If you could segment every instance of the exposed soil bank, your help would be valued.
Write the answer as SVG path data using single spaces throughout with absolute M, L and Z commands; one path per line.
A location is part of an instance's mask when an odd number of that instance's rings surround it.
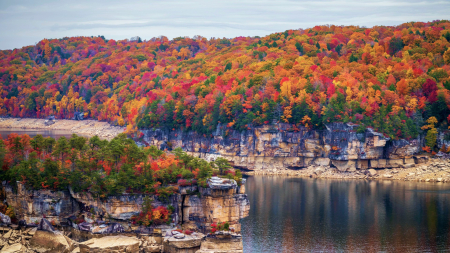
M 91 137 L 96 135 L 103 139 L 107 139 L 109 140 L 113 138 L 117 135 L 123 132 L 124 127 L 112 126 L 106 122 L 101 122 L 94 120 L 82 120 L 82 121 L 62 119 L 63 120 L 53 120 L 54 123 L 50 125 L 46 124 L 46 119 L 22 118 L 0 118 L 0 128 L 15 128 L 19 129 L 42 130 L 65 130 L 77 134 Z
M 249 175 L 275 175 L 297 177 L 325 178 L 332 179 L 348 179 L 393 180 L 411 181 L 432 182 L 445 182 L 450 183 L 450 160 L 446 159 L 432 158 L 427 161 L 409 166 L 406 168 L 399 167 L 399 168 L 371 169 L 361 170 L 357 170 L 350 172 L 342 172 L 335 168 L 328 166 L 310 166 L 303 169 L 296 170 L 288 169 L 281 170 L 277 169 L 269 170 L 257 170 L 242 173 Z

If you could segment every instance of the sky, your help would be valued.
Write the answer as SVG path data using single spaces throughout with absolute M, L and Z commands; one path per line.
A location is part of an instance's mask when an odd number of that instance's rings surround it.
M 429 1 L 415 0 L 410 1 L 402 0 L 311 0 L 307 1 L 281 0 L 191 0 L 147 0 L 137 1 L 127 0 L 89 1 L 81 0 L 72 1 L 58 0 L 0 0 L 0 50 L 19 48 L 29 45 L 33 45 L 43 39 L 60 38 L 74 36 L 95 36 L 102 35 L 109 39 L 119 40 L 138 36 L 145 40 L 163 35 L 169 38 L 199 35 L 208 38 L 230 38 L 240 36 L 262 36 L 291 29 L 310 28 L 316 25 L 356 25 L 370 27 L 377 25 L 395 25 L 412 21 L 429 21 L 446 19 L 450 20 L 450 0 L 434 0 Z

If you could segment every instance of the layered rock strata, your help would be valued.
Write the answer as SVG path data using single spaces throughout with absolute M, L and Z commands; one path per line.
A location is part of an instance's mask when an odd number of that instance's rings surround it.
M 193 132 L 152 130 L 142 130 L 144 137 L 137 141 L 145 145 L 154 145 L 163 149 L 169 149 L 179 147 L 193 155 L 208 160 L 213 160 L 220 156 L 227 159 L 237 168 L 248 170 L 261 170 L 290 168 L 294 169 L 305 168 L 311 165 L 334 167 L 341 171 L 353 171 L 358 169 L 406 167 L 414 163 L 414 155 L 419 154 L 424 146 L 423 136 L 409 140 L 391 140 L 380 133 L 376 132 L 369 128 L 363 133 L 357 133 L 357 125 L 338 123 L 327 125 L 325 130 L 310 130 L 306 128 L 294 129 L 292 125 L 282 123 L 275 125 L 265 125 L 240 132 L 219 126 L 212 136 L 201 135 Z
M 209 232 L 210 224 L 216 222 L 228 222 L 233 230 L 234 240 L 241 237 L 235 233 L 240 231 L 239 219 L 246 217 L 250 208 L 244 186 L 238 186 L 234 180 L 214 178 L 208 181 L 211 187 L 205 188 L 194 186 L 180 187 L 178 194 L 174 194 L 168 200 L 162 200 L 155 196 L 151 196 L 153 206 L 172 206 L 174 211 L 171 225 L 162 225 L 150 227 L 140 227 L 131 225 L 130 218 L 141 211 L 145 196 L 138 194 L 124 194 L 120 196 L 103 199 L 97 199 L 88 193 L 75 193 L 71 190 L 53 192 L 49 190 L 29 191 L 19 181 L 14 188 L 4 182 L 3 187 L 8 205 L 12 206 L 20 225 L 13 225 L 7 217 L 1 219 L 6 231 L 6 237 L 0 237 L 0 249 L 11 250 L 21 250 L 17 252 L 197 252 L 206 237 L 201 233 L 173 235 L 171 231 L 178 227 L 189 230 Z M 75 223 L 75 217 L 83 217 L 84 223 Z M 57 226 L 61 231 L 57 231 L 53 226 Z M 83 242 L 78 245 L 77 241 Z

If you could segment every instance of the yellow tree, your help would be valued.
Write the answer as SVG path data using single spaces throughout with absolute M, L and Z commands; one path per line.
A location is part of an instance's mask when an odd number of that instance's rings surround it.
M 49 59 L 51 52 L 51 48 L 48 41 L 47 42 L 44 47 L 45 57 L 47 59 Z
M 424 130 L 429 129 L 425 138 L 426 140 L 426 145 L 431 148 L 433 148 L 436 144 L 438 131 L 437 130 L 434 125 L 438 122 L 436 118 L 434 117 L 430 117 L 427 121 L 428 125 L 425 125 L 420 129 Z

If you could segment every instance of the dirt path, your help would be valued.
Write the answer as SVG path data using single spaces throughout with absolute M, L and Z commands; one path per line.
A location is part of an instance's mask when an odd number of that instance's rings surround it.
M 80 121 L 72 120 L 55 120 L 53 124 L 49 125 L 46 125 L 46 119 L 20 118 L 0 118 L 0 128 L 15 128 L 19 129 L 40 130 L 65 130 L 77 134 L 91 137 L 96 135 L 103 139 L 107 139 L 109 140 L 113 138 L 120 133 L 122 133 L 125 128 L 124 127 L 112 126 L 106 122 L 101 122 L 94 120 L 84 120 Z

